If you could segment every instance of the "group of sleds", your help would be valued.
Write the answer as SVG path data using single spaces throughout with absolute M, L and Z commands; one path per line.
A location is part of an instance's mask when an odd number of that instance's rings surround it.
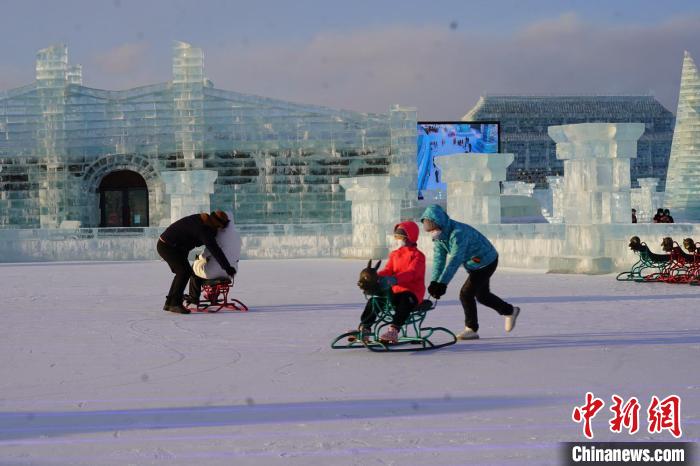
M 651 250 L 646 243 L 642 242 L 638 236 L 634 236 L 630 239 L 629 246 L 638 256 L 638 260 L 629 271 L 623 272 L 617 275 L 616 280 L 621 281 L 654 282 L 700 285 L 700 243 L 696 243 L 692 238 L 684 238 L 682 247 L 670 237 L 664 237 L 661 245 L 663 253 L 656 253 Z

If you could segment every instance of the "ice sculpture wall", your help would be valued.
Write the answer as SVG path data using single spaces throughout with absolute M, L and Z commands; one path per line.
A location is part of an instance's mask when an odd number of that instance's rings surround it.
M 210 170 L 218 173 L 210 199 L 211 208 L 234 209 L 238 224 L 350 223 L 350 205 L 337 181 L 342 177 L 377 175 L 414 176 L 416 109 L 395 106 L 383 114 L 367 114 L 294 103 L 217 89 L 205 76 L 202 50 L 179 41 L 173 46 L 172 81 L 121 91 L 98 90 L 81 85 L 81 67 L 69 65 L 67 48 L 61 44 L 38 52 L 35 82 L 23 87 L 0 92 L 0 228 L 56 227 L 64 220 L 80 221 L 84 227 L 99 225 L 99 187 L 101 178 L 116 170 L 132 170 L 144 178 L 148 186 L 150 226 L 170 218 L 170 203 L 160 174 L 167 171 Z
M 682 67 L 681 82 L 677 113 L 667 177 L 665 204 L 670 209 L 676 221 L 689 221 L 696 222 L 700 221 L 700 77 L 696 66 L 689 52 L 686 51 Z

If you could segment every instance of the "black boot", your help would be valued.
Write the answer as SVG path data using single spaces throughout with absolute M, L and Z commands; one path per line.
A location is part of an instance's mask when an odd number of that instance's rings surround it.
M 192 312 L 182 305 L 182 298 L 178 299 L 166 301 L 166 305 L 164 306 L 164 310 L 167 311 L 182 314 L 189 314 Z
M 190 314 L 191 312 L 190 310 L 186 308 L 181 304 L 173 304 L 175 305 L 170 305 L 166 310 L 170 312 L 182 314 Z
M 166 300 L 164 305 L 163 308 L 164 311 L 168 311 L 171 304 L 170 298 L 169 294 L 167 297 L 166 295 Z

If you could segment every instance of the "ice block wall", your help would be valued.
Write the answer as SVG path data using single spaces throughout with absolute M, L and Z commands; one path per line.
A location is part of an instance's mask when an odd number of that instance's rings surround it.
M 201 212 L 210 212 L 210 197 L 214 190 L 214 182 L 219 174 L 215 171 L 211 170 L 192 170 L 190 171 L 169 171 L 161 173 L 161 177 L 165 185 L 165 191 L 170 197 L 170 219 L 171 223 L 185 216 Z

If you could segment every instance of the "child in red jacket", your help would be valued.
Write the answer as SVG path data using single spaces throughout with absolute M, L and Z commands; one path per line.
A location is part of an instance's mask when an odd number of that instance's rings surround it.
M 384 269 L 377 273 L 391 286 L 391 299 L 395 309 L 393 320 L 387 331 L 380 336 L 381 341 L 388 343 L 397 343 L 399 330 L 403 326 L 410 314 L 423 300 L 425 292 L 425 255 L 417 249 L 417 244 L 419 229 L 416 223 L 409 221 L 396 225 L 394 229 L 394 237 L 398 244 L 398 248 L 390 253 L 388 261 Z M 369 301 L 361 317 L 360 331 L 365 335 L 370 335 L 372 326 L 376 320 L 372 305 Z

